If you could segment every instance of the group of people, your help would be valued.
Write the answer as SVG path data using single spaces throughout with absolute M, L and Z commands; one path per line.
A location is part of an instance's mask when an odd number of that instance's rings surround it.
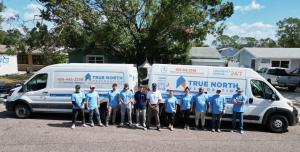
M 180 100 L 175 96 L 173 90 L 169 90 L 169 95 L 164 101 L 160 92 L 157 88 L 156 83 L 152 83 L 152 90 L 147 90 L 141 86 L 139 88 L 137 92 L 133 93 L 128 84 L 124 84 L 123 90 L 119 92 L 117 89 L 117 84 L 112 84 L 112 90 L 108 92 L 107 97 L 108 101 L 105 101 L 106 103 L 103 108 L 107 109 L 107 112 L 104 125 L 102 123 L 100 116 L 99 107 L 101 100 L 98 93 L 95 90 L 96 86 L 92 85 L 90 87 L 90 91 L 86 94 L 80 91 L 80 85 L 75 85 L 75 91 L 72 95 L 71 99 L 73 106 L 73 116 L 71 129 L 75 129 L 75 125 L 78 114 L 81 113 L 82 117 L 82 126 L 86 127 L 84 112 L 86 108 L 89 112 L 90 127 L 94 127 L 94 116 L 98 126 L 108 126 L 110 121 L 112 125 L 115 125 L 117 112 L 121 111 L 121 121 L 119 125 L 121 127 L 125 125 L 125 117 L 127 113 L 129 127 L 132 126 L 132 114 L 134 109 L 136 120 L 136 126 L 141 126 L 145 130 L 150 129 L 151 120 L 154 116 L 156 128 L 159 132 L 161 126 L 160 122 L 160 118 L 163 108 L 164 110 L 168 128 L 172 131 L 175 119 L 175 115 L 179 108 L 183 119 L 184 129 L 189 130 L 189 125 L 190 115 L 193 111 L 195 114 L 195 121 L 196 129 L 205 130 L 205 120 L 207 115 L 211 113 L 212 117 L 211 132 L 221 132 L 220 128 L 222 115 L 225 115 L 225 105 L 226 101 L 224 96 L 221 95 L 221 90 L 217 89 L 215 95 L 208 97 L 203 87 L 200 87 L 198 93 L 194 95 L 190 94 L 190 89 L 186 86 L 184 94 Z M 232 112 L 233 110 L 232 121 L 232 132 L 236 131 L 236 119 L 239 118 L 239 132 L 243 134 L 243 115 L 246 98 L 242 93 L 244 91 L 237 87 L 236 93 L 232 97 L 231 101 L 229 102 L 233 104 Z M 199 126 L 199 120 L 201 121 Z

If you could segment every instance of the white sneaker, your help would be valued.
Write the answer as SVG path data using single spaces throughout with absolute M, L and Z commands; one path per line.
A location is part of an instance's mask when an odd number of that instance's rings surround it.
M 83 124 L 82 127 L 87 127 L 87 125 L 85 124 Z
M 221 130 L 219 129 L 216 131 L 219 133 L 221 133 Z
M 215 132 L 215 129 L 213 129 L 210 131 Z
M 135 126 L 137 127 L 140 126 L 139 122 L 138 124 L 137 122 Z
M 75 129 L 75 124 L 72 124 L 71 129 Z
M 241 129 L 240 134 L 244 134 L 244 131 L 242 130 Z
M 171 124 L 170 130 L 173 131 L 173 126 Z
M 186 130 L 190 130 L 190 127 L 188 126 L 187 125 Z
M 94 123 L 91 123 L 91 127 L 94 127 Z
M 125 124 L 121 123 L 120 122 L 119 127 L 123 127 L 124 125 Z

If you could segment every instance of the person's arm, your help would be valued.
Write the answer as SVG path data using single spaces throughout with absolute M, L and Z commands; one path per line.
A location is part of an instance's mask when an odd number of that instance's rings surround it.
M 239 105 L 241 105 L 245 104 L 245 98 L 246 97 L 242 96 L 242 99 L 237 101 L 238 106 Z
M 81 106 L 83 106 L 85 102 L 86 98 L 85 94 L 83 92 L 82 94 L 82 99 Z
M 162 96 L 160 92 L 159 91 L 159 96 L 157 104 L 158 106 L 160 104 L 162 100 Z
M 222 114 L 225 114 L 225 104 L 226 102 L 224 96 L 222 100 L 223 100 L 223 104 L 222 107 L 223 105 Z
M 71 100 L 73 105 L 78 108 L 80 107 L 76 101 L 76 99 L 74 95 L 72 93 Z
M 90 110 L 89 105 L 89 97 L 87 97 L 86 100 L 87 106 L 87 110 Z

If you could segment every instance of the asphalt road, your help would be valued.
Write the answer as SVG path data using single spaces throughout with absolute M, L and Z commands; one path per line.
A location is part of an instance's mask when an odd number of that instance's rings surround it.
M 102 127 L 78 127 L 72 131 L 70 128 L 71 123 L 70 121 L 71 115 L 57 114 L 35 114 L 29 119 L 18 119 L 11 113 L 6 111 L 2 104 L 0 104 L 0 151 L 36 151 L 40 152 L 53 151 L 82 151 L 130 151 L 134 152 L 149 151 L 153 152 L 170 151 L 170 152 L 195 151 L 231 152 L 236 151 L 251 152 L 255 151 L 290 152 L 300 151 L 300 126 L 290 126 L 288 132 L 279 134 L 271 133 L 267 131 L 264 127 L 257 125 L 249 124 L 245 124 L 245 134 L 232 133 L 228 132 L 230 127 L 229 123 L 222 123 L 222 133 L 213 133 L 209 131 L 198 131 L 194 130 L 186 131 L 181 128 L 177 128 L 172 132 L 164 128 L 159 132 L 155 130 L 151 130 L 145 131 L 138 128 L 117 128 L 116 126 Z M 296 104 L 300 102 L 300 92 L 291 93 L 281 90 L 286 97 L 292 99 Z

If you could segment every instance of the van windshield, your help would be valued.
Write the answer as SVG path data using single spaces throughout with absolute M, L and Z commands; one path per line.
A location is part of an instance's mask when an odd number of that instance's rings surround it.
M 254 97 L 265 99 L 272 99 L 272 94 L 273 96 L 274 92 L 265 82 L 258 80 L 251 80 L 251 90 Z M 277 96 L 276 98 L 278 98 Z

